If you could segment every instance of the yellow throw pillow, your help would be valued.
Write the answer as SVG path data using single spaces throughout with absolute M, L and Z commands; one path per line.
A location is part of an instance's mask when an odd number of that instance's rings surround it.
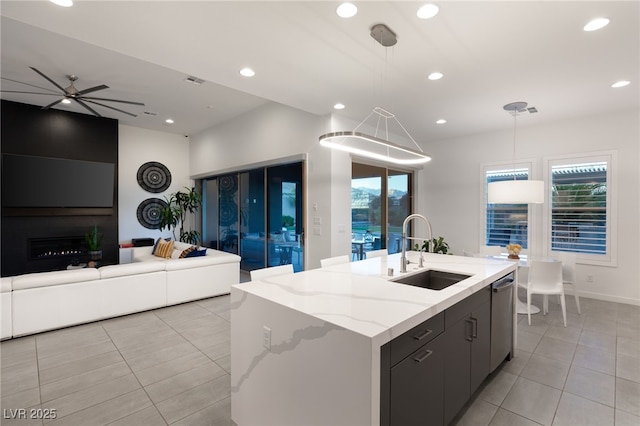
M 173 249 L 174 241 L 172 240 L 166 241 L 163 240 L 159 241 L 158 245 L 154 254 L 155 256 L 163 258 L 170 258 L 173 251 Z

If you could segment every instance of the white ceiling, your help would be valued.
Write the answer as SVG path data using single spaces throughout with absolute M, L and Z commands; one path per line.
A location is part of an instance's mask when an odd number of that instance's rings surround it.
M 540 111 L 518 119 L 521 126 L 640 108 L 640 3 L 636 1 L 568 1 L 564 2 L 544 1 L 437 1 L 441 12 L 429 21 L 416 18 L 416 9 L 424 2 L 356 1 L 360 13 L 348 20 L 335 16 L 336 1 L 191 1 L 101 1 L 77 0 L 72 8 L 61 8 L 47 1 L 1 1 L 1 70 L 3 90 L 34 90 L 6 78 L 44 87 L 53 87 L 28 67 L 35 67 L 66 88 L 65 74 L 78 75 L 77 89 L 106 84 L 111 87 L 93 95 L 144 102 L 145 107 L 109 104 L 139 114 L 136 118 L 96 106 L 100 113 L 129 125 L 188 135 L 225 121 L 271 100 L 319 115 L 331 114 L 337 101 L 348 107 L 339 113 L 360 122 L 378 105 L 392 111 L 421 146 L 452 137 L 509 128 L 513 120 L 501 107 L 511 101 L 525 101 Z M 397 46 L 385 49 L 368 35 L 371 25 L 385 22 L 398 36 Z M 56 97 L 3 93 L 1 98 L 44 106 Z M 586 33 L 581 28 L 594 17 L 607 16 L 612 22 L 600 31 Z M 187 74 L 207 80 L 201 87 L 183 82 Z M 238 70 L 246 65 L 257 73 L 251 80 L 239 75 Z M 427 73 L 438 70 L 446 75 L 441 81 L 427 81 Z M 609 85 L 620 79 L 632 80 L 627 88 L 613 89 Z M 81 106 L 58 106 L 83 113 Z M 439 117 L 448 120 L 444 126 L 434 124 Z M 171 127 L 163 122 L 169 116 L 176 121 Z M 156 112 L 157 116 L 144 115 L 144 111 Z

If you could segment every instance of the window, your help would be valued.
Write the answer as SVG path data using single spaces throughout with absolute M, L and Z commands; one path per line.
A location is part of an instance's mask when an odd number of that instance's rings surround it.
M 484 200 L 485 208 L 484 245 L 505 247 L 508 244 L 519 244 L 526 250 L 529 245 L 529 208 L 527 204 L 491 204 L 487 202 L 487 185 L 492 182 L 511 180 L 528 180 L 530 167 L 519 166 L 506 169 L 502 165 L 500 168 L 494 167 L 485 167 L 484 172 Z
M 210 247 L 241 255 L 240 269 L 246 271 L 284 264 L 292 264 L 296 272 L 304 269 L 303 215 L 303 162 L 277 165 L 212 177 L 203 180 L 203 241 L 208 241 Z
M 613 260 L 611 250 L 612 225 L 611 162 L 611 154 L 594 156 L 554 159 L 548 160 L 547 173 L 551 188 L 550 200 L 548 208 L 547 244 L 550 252 L 574 252 L 583 260 L 609 263 Z
M 411 185 L 412 173 L 405 171 L 388 169 L 383 167 L 357 163 L 352 163 L 352 181 L 351 196 L 352 218 L 352 245 L 368 237 L 373 240 L 364 242 L 363 250 L 364 254 L 357 250 L 358 255 L 366 255 L 366 251 L 386 248 L 390 254 L 401 251 L 402 222 L 411 213 Z

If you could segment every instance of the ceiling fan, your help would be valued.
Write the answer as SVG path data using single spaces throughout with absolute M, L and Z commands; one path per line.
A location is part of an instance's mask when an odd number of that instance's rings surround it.
M 74 86 L 74 82 L 78 80 L 78 77 L 74 75 L 65 75 L 70 82 L 68 87 L 64 88 L 46 75 L 34 67 L 29 67 L 52 84 L 62 92 L 59 92 L 46 88 L 2 77 L 2 79 L 18 83 L 48 91 L 48 93 L 44 92 L 33 92 L 9 90 L 2 90 L 0 92 L 48 95 L 61 96 L 61 98 L 47 105 L 42 107 L 42 109 L 48 109 L 66 100 L 70 101 L 73 100 L 97 117 L 102 117 L 99 113 L 87 104 L 93 104 L 135 117 L 138 115 L 96 101 L 109 102 L 115 102 L 133 105 L 144 106 L 144 103 L 115 99 L 92 97 L 86 95 L 97 91 L 109 88 L 109 86 L 103 84 L 90 88 L 79 90 Z

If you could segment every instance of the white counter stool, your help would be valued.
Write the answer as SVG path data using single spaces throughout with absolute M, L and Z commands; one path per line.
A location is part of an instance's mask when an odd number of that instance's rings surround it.
M 389 255 L 387 249 L 382 249 L 378 250 L 373 250 L 366 252 L 366 258 L 373 258 L 385 256 Z
M 528 324 L 531 325 L 531 294 L 539 294 L 543 295 L 543 314 L 548 314 L 548 295 L 553 294 L 559 294 L 564 324 L 566 328 L 566 309 L 562 276 L 562 262 L 549 262 L 532 260 L 531 263 L 527 285 L 527 298 Z
M 277 266 L 258 269 L 250 271 L 251 281 L 261 280 L 265 278 L 275 276 L 277 275 L 292 274 L 294 273 L 293 264 L 286 264 Z
M 339 256 L 322 259 L 320 260 L 321 266 L 321 267 L 325 267 L 333 265 L 345 263 L 349 263 L 350 259 L 348 255 L 343 255 Z
M 578 313 L 581 314 L 581 310 L 578 293 L 575 281 L 575 265 L 576 261 L 575 257 L 575 253 L 567 252 L 559 252 L 554 254 L 557 255 L 558 259 L 562 261 L 563 268 L 562 269 L 563 283 L 564 287 L 572 290 L 575 300 L 577 307 Z

